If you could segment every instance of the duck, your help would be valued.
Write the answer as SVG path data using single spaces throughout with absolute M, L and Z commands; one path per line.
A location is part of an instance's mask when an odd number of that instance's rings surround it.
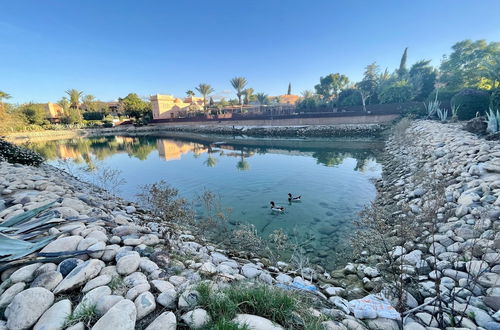
M 301 199 L 301 195 L 297 196 L 292 196 L 292 194 L 290 193 L 288 193 L 288 200 L 289 202 L 293 202 L 300 201 Z
M 282 212 L 284 211 L 284 207 L 278 206 L 277 207 L 273 201 L 270 202 L 271 206 L 271 210 L 273 211 Z

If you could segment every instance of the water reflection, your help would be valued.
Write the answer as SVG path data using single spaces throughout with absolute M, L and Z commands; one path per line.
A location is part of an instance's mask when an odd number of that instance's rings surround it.
M 196 159 L 202 158 L 204 166 L 212 168 L 217 166 L 221 157 L 231 157 L 238 158 L 235 164 L 236 169 L 240 171 L 247 171 L 251 169 L 251 157 L 255 155 L 263 155 L 269 153 L 285 153 L 291 155 L 307 154 L 315 158 L 317 163 L 329 167 L 340 166 L 346 158 L 354 158 L 356 162 L 355 171 L 363 172 L 367 163 L 376 158 L 376 150 L 365 149 L 345 151 L 322 149 L 310 152 L 305 148 L 297 148 L 283 147 L 279 149 L 256 145 L 252 147 L 241 144 L 204 141 L 205 142 L 195 142 L 174 138 L 168 138 L 144 136 L 131 137 L 127 136 L 105 136 L 103 137 L 80 138 L 65 140 L 58 140 L 30 143 L 26 145 L 43 155 L 47 160 L 70 159 L 76 164 L 86 164 L 89 170 L 95 168 L 94 159 L 100 161 L 117 154 L 126 154 L 130 157 L 136 158 L 142 161 L 146 160 L 155 149 L 159 157 L 166 161 L 172 161 L 179 160 L 185 155 L 191 154 Z M 206 153 L 206 158 L 200 157 Z

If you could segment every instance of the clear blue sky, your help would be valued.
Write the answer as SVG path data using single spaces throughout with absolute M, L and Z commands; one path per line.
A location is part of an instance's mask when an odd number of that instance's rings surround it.
M 235 76 L 245 76 L 255 91 L 275 95 L 285 93 L 290 81 L 294 93 L 313 88 L 321 75 L 338 72 L 348 75 L 353 80 L 359 80 L 365 66 L 374 61 L 392 71 L 398 64 L 404 47 L 409 47 L 408 63 L 423 59 L 432 59 L 434 65 L 438 65 L 443 54 L 449 53 L 453 43 L 465 39 L 485 39 L 489 41 L 500 41 L 500 0 L 371 1 L 293 0 L 216 1 L 45 0 L 3 1 L 0 11 L 0 89 L 13 95 L 11 102 L 36 102 L 57 101 L 68 88 L 76 88 L 108 102 L 133 91 L 142 96 L 158 93 L 182 95 L 202 81 L 211 84 L 218 94 L 232 92 L 226 97 L 234 97 L 228 80 Z

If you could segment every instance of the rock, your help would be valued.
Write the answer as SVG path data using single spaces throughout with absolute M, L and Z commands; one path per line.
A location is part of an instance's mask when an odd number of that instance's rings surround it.
M 91 259 L 87 261 L 82 263 L 73 269 L 59 284 L 54 290 L 55 294 L 71 290 L 84 284 L 84 283 L 97 276 L 102 268 L 103 268 L 104 264 L 101 260 Z
M 65 329 L 68 330 L 86 330 L 86 327 L 84 323 L 82 322 L 78 322 L 78 323 L 74 325 L 67 328 Z
M 19 282 L 14 284 L 4 291 L 0 297 L 0 308 L 3 308 L 2 309 L 8 305 L 14 298 L 17 294 L 23 291 L 26 285 L 24 282 Z
M 331 303 L 343 311 L 344 313 L 349 314 L 350 312 L 349 306 L 349 302 L 347 300 L 337 296 L 333 296 L 328 299 Z
M 139 320 L 143 318 L 150 313 L 155 310 L 156 306 L 156 304 L 154 296 L 148 291 L 141 294 L 135 299 L 134 303 L 136 307 L 137 313 L 137 320 Z
M 103 315 L 116 304 L 122 300 L 125 299 L 121 296 L 117 295 L 106 295 L 97 300 L 96 307 L 96 311 L 99 316 Z
M 164 312 L 157 317 L 145 330 L 176 330 L 177 326 L 177 322 L 175 314 L 171 312 Z
M 140 255 L 136 252 L 130 252 L 132 253 L 126 255 L 122 257 L 117 261 L 116 268 L 118 274 L 123 275 L 128 275 L 134 272 L 138 269 L 140 262 Z
M 84 309 L 90 306 L 96 305 L 97 303 L 102 297 L 111 295 L 111 290 L 109 287 L 105 286 L 101 286 L 94 289 L 85 294 L 78 304 L 74 309 L 74 313 L 77 314 L 83 310 Z
M 346 326 L 345 326 L 341 323 L 337 321 L 328 320 L 330 321 L 325 321 L 321 322 L 323 329 L 328 330 L 347 330 Z
M 111 283 L 112 277 L 109 275 L 101 275 L 99 276 L 98 276 L 86 283 L 82 290 L 82 292 L 87 292 L 93 289 L 98 287 L 107 285 L 110 281 Z
M 211 320 L 206 310 L 198 308 L 192 311 L 190 311 L 184 314 L 181 318 L 190 328 L 197 329 L 201 328 L 210 322 Z
M 55 252 L 75 251 L 76 250 L 79 243 L 83 238 L 82 236 L 67 236 L 69 237 L 65 237 L 59 238 L 45 246 L 40 252 L 44 253 Z
M 293 281 L 292 277 L 288 275 L 284 274 L 280 274 L 276 277 L 276 281 L 281 284 L 291 284 Z
M 136 308 L 134 303 L 129 300 L 125 299 L 118 302 L 101 317 L 95 324 L 92 328 L 92 330 L 134 330 L 136 321 Z
M 198 303 L 199 297 L 200 297 L 199 293 L 195 290 L 188 289 L 181 294 L 179 298 L 178 305 L 179 309 L 189 309 L 195 307 Z
M 484 261 L 472 260 L 474 261 L 469 261 L 465 263 L 466 268 L 467 272 L 468 272 L 473 275 L 478 275 L 482 273 L 489 268 L 488 263 L 487 263 Z
M 340 296 L 344 294 L 345 293 L 345 289 L 341 287 L 329 287 L 324 290 L 328 296 Z
M 489 288 L 500 286 L 500 275 L 495 273 L 484 272 L 477 280 L 477 283 L 484 287 Z
M 496 311 L 499 311 L 500 309 L 500 296 L 491 296 L 487 297 L 483 297 L 482 299 L 485 305 Z
M 259 316 L 248 314 L 237 314 L 235 318 L 231 321 L 237 324 L 241 327 L 246 327 L 250 330 L 259 330 L 263 329 L 270 330 L 277 330 L 284 329 L 280 326 L 275 324 L 271 321 L 265 318 Z
M 138 272 L 135 272 L 125 277 L 123 280 L 124 285 L 130 288 L 134 287 L 138 285 L 148 283 L 146 275 L 142 273 Z
M 27 329 L 34 325 L 41 316 L 52 304 L 54 300 L 54 294 L 51 292 L 43 288 L 31 288 L 17 294 L 12 301 L 7 307 L 4 313 L 7 319 L 7 327 L 12 330 L 17 329 Z
M 242 275 L 243 275 L 247 278 L 251 279 L 257 277 L 262 271 L 259 269 L 258 269 L 256 265 L 252 264 L 246 264 L 242 266 L 241 271 Z
M 67 318 L 71 313 L 72 308 L 71 301 L 66 299 L 57 302 L 53 305 L 45 312 L 34 326 L 33 330 L 63 330 L 65 322 Z
M 169 278 L 169 282 L 173 284 L 173 285 L 177 287 L 184 283 L 186 280 L 186 278 L 182 276 L 178 276 L 174 275 Z
M 158 294 L 157 301 L 158 303 L 166 308 L 174 310 L 177 304 L 177 293 L 174 289 L 170 289 L 163 292 L 159 295 Z
M 366 324 L 369 329 L 378 330 L 399 330 L 400 328 L 398 322 L 395 320 L 384 318 L 377 318 L 375 319 L 364 320 Z
M 263 272 L 259 275 L 258 279 L 260 280 L 260 281 L 265 283 L 269 285 L 272 285 L 273 281 L 273 279 L 271 275 L 267 273 Z
M 83 262 L 81 259 L 73 258 L 69 258 L 64 260 L 58 265 L 57 270 L 61 273 L 63 277 L 67 276 L 74 268 Z
M 128 214 L 134 213 L 136 212 L 136 208 L 135 207 L 130 205 L 131 206 L 127 206 L 125 209 Z
M 155 288 L 158 292 L 162 293 L 171 290 L 175 290 L 175 289 L 174 285 L 169 282 L 162 280 L 152 280 L 151 283 L 154 289 Z
M 156 245 L 160 243 L 160 240 L 157 235 L 153 234 L 148 234 L 141 237 L 142 243 L 148 246 L 152 246 Z
M 22 267 L 11 274 L 10 279 L 12 283 L 23 282 L 30 282 L 34 279 L 35 275 L 35 271 L 43 264 L 40 263 L 37 263 Z
M 31 284 L 31 287 L 42 287 L 50 291 L 52 291 L 63 279 L 63 277 L 61 273 L 57 271 L 51 271 L 43 273 L 35 278 Z
M 106 243 L 108 240 L 106 233 L 99 230 L 94 230 L 85 236 L 86 239 L 94 239 L 98 241 L 101 241 Z
M 215 265 L 210 262 L 206 262 L 204 263 L 203 263 L 199 270 L 202 274 L 208 275 L 212 275 L 216 273 L 217 271 L 217 269 Z
M 125 297 L 127 299 L 132 300 L 136 299 L 139 295 L 150 290 L 150 288 L 151 288 L 149 283 L 142 283 L 144 284 L 140 284 L 128 290 L 128 291 Z
M 365 275 L 373 278 L 379 276 L 380 273 L 379 272 L 376 268 L 370 267 L 365 267 L 363 270 L 363 271 Z

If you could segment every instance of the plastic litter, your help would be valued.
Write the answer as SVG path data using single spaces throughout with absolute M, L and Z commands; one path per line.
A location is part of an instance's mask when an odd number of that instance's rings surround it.
M 349 302 L 349 306 L 355 317 L 361 319 L 373 319 L 378 317 L 399 320 L 401 319 L 400 313 L 398 313 L 388 300 L 383 294 L 371 294 L 361 299 L 353 300 Z

